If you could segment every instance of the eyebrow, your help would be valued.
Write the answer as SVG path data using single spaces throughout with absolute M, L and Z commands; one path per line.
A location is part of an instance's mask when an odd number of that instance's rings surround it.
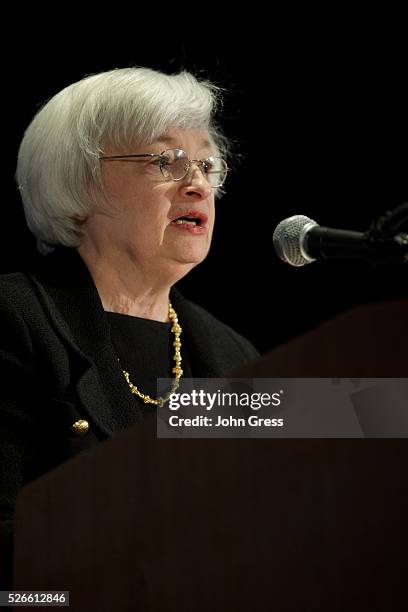
M 177 142 L 177 138 L 170 136 L 162 135 L 155 139 L 152 144 L 158 143 L 162 142 L 166 144 L 173 144 Z M 212 145 L 208 139 L 203 139 L 201 142 L 201 148 L 212 148 Z

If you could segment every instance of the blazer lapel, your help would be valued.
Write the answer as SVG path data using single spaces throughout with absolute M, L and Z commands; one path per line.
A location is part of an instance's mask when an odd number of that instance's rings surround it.
M 142 412 L 132 396 L 123 376 L 111 342 L 109 326 L 95 285 L 85 263 L 74 248 L 59 247 L 28 274 L 38 293 L 44 309 L 55 328 L 66 342 L 77 355 L 81 373 L 76 384 L 77 393 L 85 411 L 105 436 L 121 430 L 142 419 Z

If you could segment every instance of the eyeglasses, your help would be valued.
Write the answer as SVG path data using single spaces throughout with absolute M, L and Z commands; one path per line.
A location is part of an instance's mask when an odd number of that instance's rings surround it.
M 186 152 L 180 149 L 169 149 L 160 153 L 130 154 L 126 155 L 100 156 L 99 160 L 126 160 L 126 159 L 147 157 L 154 158 L 154 163 L 157 163 L 164 178 L 168 180 L 178 181 L 182 180 L 188 175 L 193 164 L 197 165 L 212 188 L 217 188 L 222 186 L 225 181 L 227 175 L 228 169 L 227 163 L 220 157 L 210 157 L 200 160 L 190 160 Z

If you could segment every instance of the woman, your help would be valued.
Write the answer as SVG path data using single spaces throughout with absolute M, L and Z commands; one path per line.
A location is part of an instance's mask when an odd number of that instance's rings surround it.
M 38 113 L 24 135 L 19 152 L 17 179 L 29 228 L 34 233 L 43 261 L 25 273 L 3 276 L 0 281 L 0 366 L 2 377 L 0 404 L 1 442 L 0 502 L 3 556 L 10 554 L 13 510 L 17 492 L 24 485 L 75 454 L 133 425 L 164 400 L 156 395 L 156 379 L 162 377 L 217 377 L 258 356 L 249 342 L 201 308 L 184 299 L 173 285 L 206 257 L 211 243 L 215 213 L 214 199 L 221 192 L 227 173 L 227 142 L 212 121 L 218 95 L 217 88 L 186 73 L 170 76 L 145 68 L 127 68 L 98 74 L 74 83 L 53 97 Z M 9 584 L 11 576 L 3 574 L 3 584 Z

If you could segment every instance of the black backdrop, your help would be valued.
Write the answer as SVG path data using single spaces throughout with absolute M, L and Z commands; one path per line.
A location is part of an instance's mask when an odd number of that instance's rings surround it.
M 372 300 L 408 296 L 407 268 L 380 269 L 361 264 L 314 264 L 298 269 L 285 265 L 274 255 L 271 238 L 275 225 L 282 219 L 296 213 L 306 214 L 321 224 L 363 231 L 376 216 L 408 199 L 408 125 L 405 83 L 406 77 L 404 41 L 396 39 L 386 47 L 380 39 L 358 42 L 348 36 L 304 38 L 294 47 L 292 37 L 270 44 L 267 37 L 250 45 L 237 35 L 236 43 L 208 43 L 208 37 L 199 36 L 195 42 L 157 42 L 159 37 L 120 38 L 113 44 L 102 36 L 98 44 L 76 41 L 76 32 L 71 32 L 69 40 L 56 37 L 27 44 L 23 61 L 15 58 L 5 63 L 9 95 L 3 97 L 6 119 L 3 129 L 3 169 L 4 173 L 0 272 L 18 271 L 35 253 L 35 244 L 26 227 L 13 178 L 18 145 L 26 126 L 40 105 L 64 86 L 90 73 L 131 65 L 142 65 L 171 72 L 184 68 L 224 86 L 228 91 L 221 117 L 226 134 L 237 141 L 242 160 L 227 182 L 227 194 L 217 203 L 217 221 L 212 250 L 207 260 L 179 284 L 184 294 L 251 339 L 263 352 L 353 305 Z

